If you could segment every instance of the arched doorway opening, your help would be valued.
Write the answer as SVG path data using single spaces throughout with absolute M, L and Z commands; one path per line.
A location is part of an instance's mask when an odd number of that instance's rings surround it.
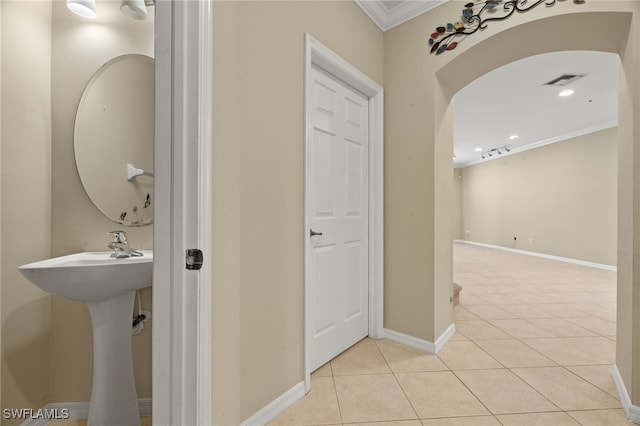
M 637 239 L 634 235 L 637 212 L 633 209 L 634 191 L 634 166 L 633 151 L 635 126 L 633 112 L 633 95 L 631 91 L 637 78 L 632 61 L 629 30 L 633 14 L 624 12 L 586 12 L 558 15 L 531 21 L 508 29 L 477 43 L 471 48 L 460 53 L 436 72 L 434 106 L 435 116 L 434 179 L 443 185 L 435 185 L 434 237 L 436 249 L 434 256 L 434 271 L 435 293 L 439 291 L 440 283 L 450 283 L 452 266 L 450 229 L 450 212 L 452 199 L 451 160 L 454 119 L 452 98 L 455 94 L 470 82 L 492 70 L 519 59 L 544 53 L 565 50 L 594 50 L 619 54 L 621 61 L 619 88 L 619 108 L 620 112 L 618 138 L 619 149 L 618 172 L 618 242 L 617 315 L 616 364 L 614 368 L 614 377 L 625 410 L 632 419 L 637 415 L 632 400 L 640 389 L 636 389 L 638 372 L 633 368 L 634 348 L 638 332 L 631 325 L 636 315 L 633 309 L 633 295 L 635 290 L 633 251 Z M 440 314 L 446 308 L 436 303 L 435 309 L 436 325 Z M 532 43 L 517 42 L 523 40 L 536 40 Z M 593 27 L 603 30 L 594 34 Z

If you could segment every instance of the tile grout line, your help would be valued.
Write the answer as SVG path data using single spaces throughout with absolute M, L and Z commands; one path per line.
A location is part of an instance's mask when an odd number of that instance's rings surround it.
M 505 339 L 472 339 L 468 338 L 475 346 L 480 348 L 484 353 L 495 360 L 507 370 L 543 398 L 560 410 L 559 412 L 567 413 L 569 410 L 565 410 L 552 401 L 512 370 L 512 368 L 506 366 L 501 362 L 495 358 L 483 348 L 475 342 L 478 340 L 507 340 Z M 582 380 L 592 385 L 597 389 L 610 396 L 610 394 L 596 385 L 574 373 L 565 366 L 541 353 L 519 338 L 513 337 L 514 338 L 509 340 L 517 340 L 545 358 L 556 364 L 555 366 L 537 367 L 512 367 L 515 368 L 527 369 L 542 368 L 561 368 Z M 462 384 L 473 394 L 475 398 L 479 400 L 492 415 L 496 416 L 480 399 L 464 382 L 456 373 L 456 371 L 490 370 L 488 369 L 467 369 L 463 370 L 450 370 Z M 568 337 L 554 336 L 556 337 L 542 337 L 538 339 L 563 339 Z M 572 336 L 575 337 L 603 337 L 601 336 Z M 570 410 L 572 411 L 586 411 L 584 410 Z M 606 365 L 604 364 L 592 364 L 595 365 Z M 500 330 L 502 331 L 508 334 L 505 330 Z M 534 340 L 536 338 L 530 338 L 530 340 Z M 442 362 L 448 366 L 444 360 Z
M 342 409 L 338 395 L 336 382 L 335 381 L 335 376 L 333 370 L 332 360 L 331 359 L 328 363 L 331 374 L 332 384 L 333 382 L 333 387 L 337 405 L 338 405 L 338 411 L 340 418 L 340 425 L 344 424 L 344 421 L 342 413 Z
M 611 396 L 617 400 L 622 404 L 618 395 L 612 395 L 607 391 L 591 381 L 586 378 L 581 376 L 568 368 L 569 367 L 586 367 L 605 366 L 609 367 L 609 371 L 612 368 L 613 364 L 592 364 L 588 365 L 571 365 L 563 366 L 566 370 L 577 377 L 593 386 L 606 394 Z
M 380 348 L 376 340 L 373 340 L 386 365 L 389 369 L 396 383 L 402 392 L 402 393 L 414 412 L 415 418 L 422 424 L 420 417 L 414 405 L 399 381 L 394 370 L 390 366 L 387 358 L 384 353 Z
M 560 367 L 579 379 L 593 386 L 597 389 L 605 394 L 610 396 L 610 394 L 600 387 L 585 378 L 570 370 L 568 365 L 563 365 L 559 362 L 541 352 L 537 349 L 531 346 L 521 338 L 513 336 L 514 339 L 539 355 L 555 364 L 554 368 Z M 574 325 L 592 334 L 592 336 L 560 336 L 556 335 L 548 337 L 539 337 L 542 339 L 562 339 L 576 337 L 585 337 L 606 338 L 611 341 L 607 336 L 593 330 L 581 326 L 581 324 L 576 324 L 567 317 L 562 317 L 557 313 L 548 312 L 543 309 L 539 310 L 548 314 L 554 319 L 562 321 L 566 323 Z M 461 302 L 460 306 L 479 318 L 483 321 L 499 329 L 508 335 L 513 335 L 494 324 L 488 319 L 476 314 L 472 309 L 466 309 L 465 305 Z M 584 311 L 584 306 L 579 307 L 583 309 L 578 309 L 574 306 L 569 306 L 579 312 L 583 312 L 585 317 L 590 316 L 588 317 L 598 318 L 604 321 L 608 320 L 600 315 L 589 315 L 589 313 Z M 544 398 L 548 400 L 548 399 L 526 381 L 515 373 L 512 368 L 508 368 L 509 371 L 530 387 Z M 601 292 L 594 292 L 582 291 L 581 287 L 568 293 L 603 293 Z M 534 326 L 538 325 L 529 318 L 523 317 L 522 320 Z M 576 422 L 577 419 L 569 415 L 567 411 L 559 407 L 562 413 L 565 413 Z M 491 339 L 469 339 L 476 344 L 478 340 L 493 340 Z M 564 303 L 556 302 L 556 303 L 560 309 L 560 305 L 565 305 Z M 511 314 L 512 312 L 506 309 L 501 309 Z M 558 407 L 553 401 L 549 401 L 555 406 Z M 524 305 L 532 305 L 528 303 L 520 303 Z M 494 304 L 493 307 L 502 308 L 499 306 Z M 525 338 L 532 341 L 535 338 Z M 606 364 L 591 364 L 594 365 L 608 365 Z M 581 302 L 587 304 L 593 302 Z M 536 303 L 537 305 L 541 305 L 543 303 Z M 584 411 L 582 410 L 571 410 L 574 411 Z M 509 295 L 501 294 L 505 297 Z M 538 368 L 536 367 L 528 367 L 529 368 Z M 545 303 L 549 305 L 553 303 Z M 534 309 L 538 309 L 537 307 L 533 307 Z M 523 369 L 527 367 L 519 367 Z M 477 304 L 471 306 L 477 306 Z

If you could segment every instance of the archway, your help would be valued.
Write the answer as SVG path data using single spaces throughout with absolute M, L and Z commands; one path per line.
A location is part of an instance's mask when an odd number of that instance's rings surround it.
M 453 135 L 453 95 L 470 82 L 492 70 L 518 59 L 549 52 L 567 50 L 595 50 L 619 54 L 622 63 L 619 86 L 619 148 L 618 181 L 618 325 L 614 374 L 624 409 L 631 419 L 638 421 L 640 417 L 631 397 L 638 394 L 640 387 L 635 379 L 639 373 L 633 369 L 633 360 L 639 356 L 634 349 L 640 337 L 640 333 L 630 325 L 634 323 L 633 299 L 635 287 L 634 272 L 633 250 L 637 239 L 634 235 L 637 212 L 633 209 L 634 191 L 634 161 L 633 157 L 634 135 L 637 125 L 633 112 L 633 94 L 630 90 L 638 83 L 633 59 L 631 38 L 633 33 L 630 29 L 633 17 L 631 12 L 586 12 L 560 15 L 534 20 L 510 28 L 475 44 L 472 48 L 465 50 L 439 69 L 436 73 L 434 93 L 435 128 L 434 133 L 434 180 L 440 184 L 435 185 L 434 238 L 436 246 L 434 264 L 434 279 L 436 283 L 451 282 L 451 260 L 450 216 L 452 188 L 451 175 L 451 158 Z M 445 309 L 437 303 L 434 308 L 437 319 L 439 310 Z M 532 43 L 517 42 L 523 40 L 536 40 Z

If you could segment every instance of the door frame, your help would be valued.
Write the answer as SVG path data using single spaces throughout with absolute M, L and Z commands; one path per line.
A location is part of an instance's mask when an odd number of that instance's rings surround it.
M 369 245 L 369 269 L 368 277 L 369 301 L 368 336 L 374 338 L 382 338 L 384 334 L 383 323 L 383 238 L 384 234 L 383 211 L 383 88 L 309 34 L 305 34 L 304 94 L 305 152 L 305 194 L 304 198 L 305 226 L 303 233 L 305 252 L 305 366 L 304 380 L 306 393 L 311 389 L 310 353 L 312 337 L 312 320 L 310 316 L 310 280 L 309 247 L 310 211 L 307 198 L 310 193 L 308 169 L 310 165 L 310 146 L 312 138 L 311 109 L 311 96 L 313 85 L 311 74 L 312 66 L 317 66 L 365 95 L 369 98 L 369 155 L 368 159 L 369 183 L 369 201 L 368 205 L 369 223 L 368 229 Z
M 211 318 L 212 296 L 211 253 L 212 201 L 211 182 L 212 160 L 211 152 L 212 132 L 212 45 L 213 21 L 212 0 L 158 0 L 155 7 L 156 56 L 154 192 L 155 196 L 153 290 L 154 325 L 153 330 L 153 423 L 162 425 L 175 424 L 208 425 L 212 423 L 212 393 Z M 199 248 L 205 254 L 201 271 L 185 270 L 186 248 Z

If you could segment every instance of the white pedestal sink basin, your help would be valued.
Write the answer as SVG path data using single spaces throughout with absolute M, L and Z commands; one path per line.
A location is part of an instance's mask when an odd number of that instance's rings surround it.
M 131 345 L 132 315 L 136 289 L 152 286 L 153 251 L 141 251 L 143 256 L 116 259 L 111 257 L 111 251 L 103 252 L 85 252 L 44 260 L 19 267 L 20 272 L 34 284 L 46 292 L 64 298 L 87 303 L 91 316 L 93 336 L 93 377 L 89 416 L 89 425 L 94 426 L 136 426 L 141 425 L 134 378 Z

